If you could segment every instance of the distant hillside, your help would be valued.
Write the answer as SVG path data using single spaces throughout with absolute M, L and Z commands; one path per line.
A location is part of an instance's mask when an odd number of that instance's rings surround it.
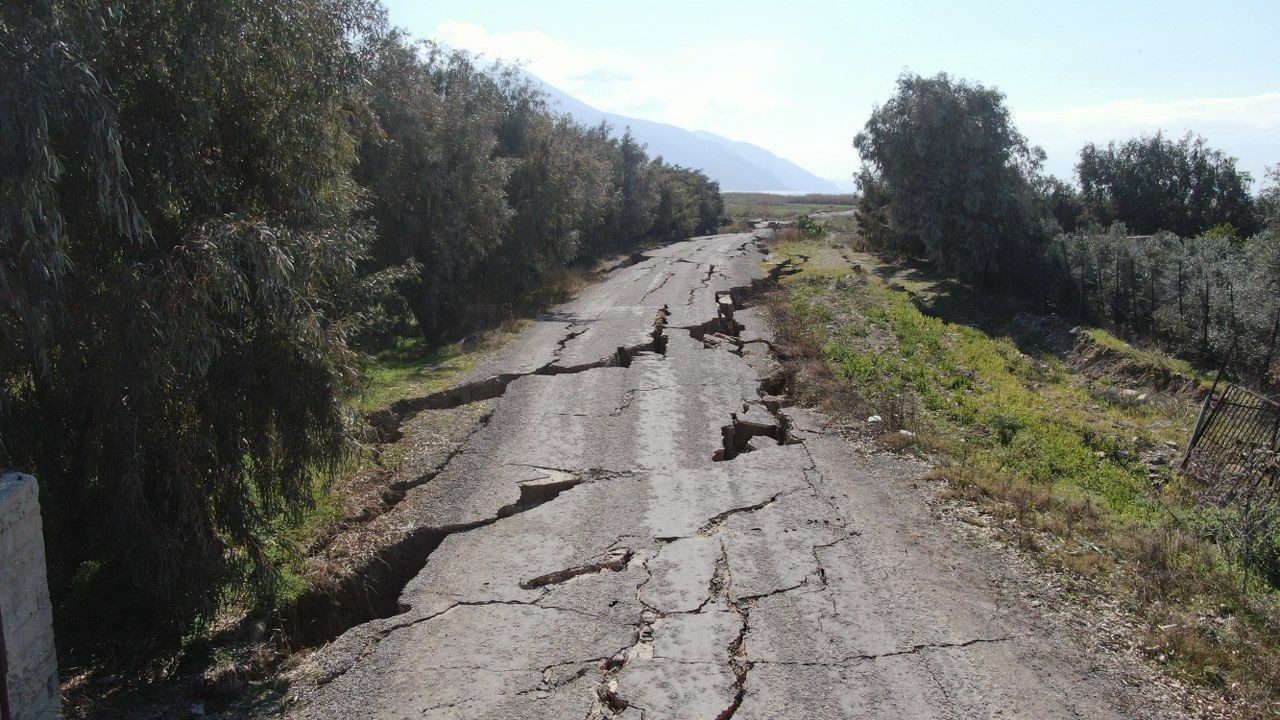
M 704 131 L 692 132 L 672 125 L 604 112 L 588 105 L 546 83 L 534 78 L 543 87 L 555 109 L 572 116 L 578 123 L 594 126 L 605 120 L 619 136 L 629 127 L 634 137 L 646 145 L 651 156 L 660 156 L 667 162 L 699 169 L 720 183 L 722 191 L 773 191 L 836 192 L 836 184 L 812 174 L 797 165 L 753 144 L 732 140 Z
M 836 183 L 820 178 L 797 165 L 759 146 L 742 141 L 734 141 L 706 131 L 694 131 L 694 136 L 719 144 L 754 165 L 768 171 L 784 185 L 779 188 L 751 188 L 762 190 L 776 189 L 813 192 L 834 192 L 838 190 Z

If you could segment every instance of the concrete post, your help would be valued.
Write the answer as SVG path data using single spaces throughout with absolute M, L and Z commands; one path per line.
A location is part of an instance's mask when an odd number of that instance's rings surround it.
M 33 477 L 18 473 L 0 474 L 0 712 L 5 720 L 55 720 L 60 714 L 60 692 L 52 625 L 52 616 L 47 584 L 44 546 L 38 501 L 37 483 Z

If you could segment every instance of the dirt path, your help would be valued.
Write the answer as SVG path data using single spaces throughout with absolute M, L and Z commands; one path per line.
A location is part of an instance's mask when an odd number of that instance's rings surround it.
M 492 417 L 431 481 L 410 489 L 399 518 L 424 538 L 425 566 L 400 594 L 400 614 L 355 627 L 318 654 L 285 713 L 290 718 L 752 718 L 1166 718 L 1170 711 L 1148 707 L 1109 662 L 1085 656 L 1043 608 L 1036 589 L 991 551 L 975 546 L 933 518 L 912 482 L 923 470 L 909 460 L 856 450 L 808 411 L 779 406 L 766 325 L 750 303 L 765 251 L 758 236 L 741 234 L 695 239 L 646 254 L 535 325 L 491 368 L 495 377 L 472 394 L 499 399 Z

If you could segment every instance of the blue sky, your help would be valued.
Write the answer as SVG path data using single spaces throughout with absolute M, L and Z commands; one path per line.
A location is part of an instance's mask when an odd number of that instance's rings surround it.
M 962 3 L 899 2 L 739 1 L 733 3 L 655 0 L 643 2 L 507 1 L 453 3 L 386 0 L 392 21 L 420 37 L 433 37 L 492 58 L 521 62 L 545 80 L 599 109 L 717 133 L 763 146 L 825 177 L 848 178 L 859 163 L 850 141 L 873 107 L 887 98 L 903 69 L 927 75 L 942 71 L 1001 88 L 1022 132 L 1047 151 L 1049 171 L 1070 176 L 1080 146 L 1161 130 L 1176 134 L 1192 129 L 1234 156 L 1258 179 L 1266 167 L 1280 163 L 1280 2 L 1016 2 L 980 0 Z

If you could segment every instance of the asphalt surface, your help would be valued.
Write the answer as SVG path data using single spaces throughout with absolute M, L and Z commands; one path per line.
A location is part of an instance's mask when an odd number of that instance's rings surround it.
M 442 537 L 400 597 L 401 614 L 355 627 L 319 653 L 284 714 L 291 718 L 591 718 L 823 720 L 829 718 L 1160 718 L 1110 665 L 1086 654 L 1040 606 L 1025 583 L 998 553 L 968 541 L 933 517 L 912 482 L 924 469 L 911 460 L 874 452 L 856 452 L 817 415 L 772 397 L 770 335 L 750 291 L 763 280 L 764 243 L 751 233 L 693 239 L 639 256 L 534 325 L 489 368 L 504 388 L 491 418 L 433 480 L 411 490 L 412 521 Z

